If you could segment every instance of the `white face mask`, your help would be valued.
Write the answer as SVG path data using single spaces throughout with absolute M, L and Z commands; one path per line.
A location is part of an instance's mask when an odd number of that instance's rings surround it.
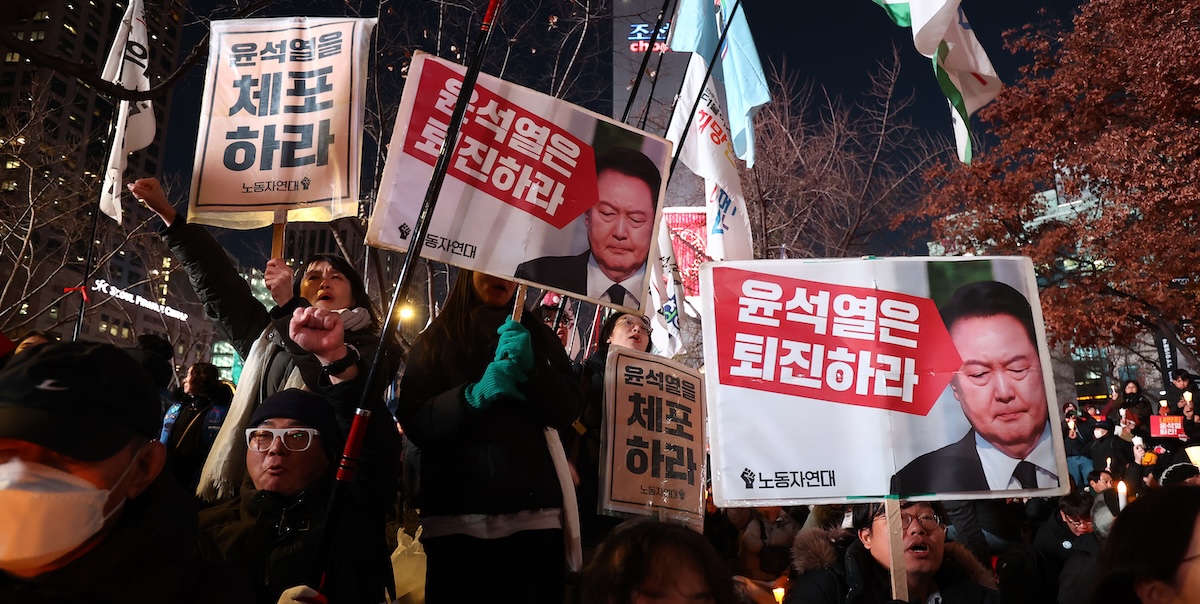
M 89 482 L 66 472 L 44 465 L 14 458 L 0 465 L 0 537 L 0 569 L 14 571 L 33 569 L 52 562 L 74 550 L 101 530 L 108 518 L 122 507 L 123 502 L 107 514 L 102 512 L 112 490 L 101 489 Z M 114 484 L 120 484 L 133 466 L 132 462 Z
M 1102 429 L 1094 429 L 1094 436 L 1097 441 L 1107 434 L 1107 430 Z

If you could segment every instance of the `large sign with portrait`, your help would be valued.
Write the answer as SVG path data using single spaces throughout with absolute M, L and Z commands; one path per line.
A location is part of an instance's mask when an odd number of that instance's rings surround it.
M 702 531 L 705 484 L 705 420 L 703 402 L 703 382 L 698 372 L 659 356 L 612 345 L 606 360 L 604 430 L 600 498 L 601 508 L 621 514 L 654 516 L 688 524 L 698 531 Z
M 671 143 L 560 100 L 486 75 L 479 75 L 421 253 L 426 258 L 516 280 L 594 302 L 639 313 L 646 294 L 647 261 L 657 229 Z M 368 233 L 369 244 L 399 251 L 407 251 L 462 82 L 463 66 L 420 53 L 411 65 Z
M 277 222 L 276 212 L 287 212 L 287 221 L 325 221 L 357 214 L 363 100 L 365 95 L 367 52 L 375 19 L 293 17 L 213 21 L 189 209 L 189 221 L 245 230 Z
M 701 279 L 707 394 L 715 501 L 721 507 L 855 501 L 899 495 L 907 499 L 963 499 L 1063 494 L 1069 485 L 1044 329 L 1031 260 L 1023 257 L 988 258 L 825 260 L 768 260 L 704 264 Z

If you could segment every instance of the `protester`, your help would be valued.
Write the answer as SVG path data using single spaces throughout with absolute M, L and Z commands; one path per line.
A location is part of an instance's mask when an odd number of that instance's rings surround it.
M 1162 473 L 1160 481 L 1161 486 L 1168 487 L 1183 485 L 1194 486 L 1200 486 L 1200 468 L 1193 464 L 1188 462 L 1180 462 L 1170 466 Z
M 612 531 L 596 550 L 595 554 L 582 571 L 574 601 L 580 604 L 605 604 L 655 602 L 681 602 L 713 604 L 736 604 L 740 602 L 730 572 L 713 549 L 698 533 L 684 526 L 648 519 L 627 521 Z
M 184 380 L 180 401 L 172 404 L 164 417 L 160 439 L 168 448 L 168 465 L 180 484 L 194 491 L 200 479 L 200 472 L 228 412 L 233 393 L 229 386 L 220 381 L 219 369 L 210 363 L 201 362 L 191 365 Z
M 33 330 L 26 333 L 16 341 L 16 347 L 13 354 L 16 355 L 31 349 L 55 341 L 50 335 L 42 331 Z
M 788 604 L 871 604 L 891 601 L 890 573 L 891 561 L 884 503 L 856 504 L 853 513 L 854 532 L 837 529 L 805 529 L 796 536 L 793 549 L 792 580 L 783 601 Z M 901 506 L 901 519 L 909 602 L 937 601 L 947 604 L 1000 602 L 993 576 L 959 544 L 946 542 L 941 504 L 905 502 Z M 931 601 L 935 589 L 939 599 Z
M 569 356 L 572 349 L 572 336 L 574 332 L 574 315 L 568 307 L 564 306 L 560 309 L 560 301 L 562 297 L 552 292 L 544 295 L 542 301 L 533 311 L 534 317 L 540 320 L 555 332 Z
M 981 281 L 962 285 L 939 311 L 963 364 L 951 381 L 951 388 L 972 428 L 959 441 L 916 458 L 893 476 L 891 490 L 895 495 L 963 491 L 989 491 L 1057 487 L 1060 483 L 1051 440 L 1048 403 L 1031 307 L 1024 296 L 1009 285 L 994 281 Z
M 1110 490 L 1094 497 L 1091 512 L 1095 531 L 1081 535 L 1072 549 L 1060 575 L 1057 604 L 1085 604 L 1092 600 L 1100 554 L 1104 542 L 1109 534 L 1118 509 L 1115 492 Z
M 1131 444 L 1113 434 L 1114 426 L 1108 419 L 1095 423 L 1091 453 L 1094 468 L 1106 470 L 1117 480 L 1124 478 L 1126 468 L 1133 459 L 1133 453 Z
M 1169 372 L 1170 382 L 1169 395 L 1175 402 L 1175 406 L 1178 410 L 1182 410 L 1185 404 L 1189 402 L 1189 398 L 1195 400 L 1200 398 L 1200 387 L 1196 384 L 1198 378 L 1185 369 L 1177 368 Z M 1186 393 L 1190 393 L 1191 397 L 1185 396 Z
M 796 534 L 802 526 L 781 508 L 782 507 L 755 507 L 750 519 L 742 532 L 739 542 L 739 568 L 737 574 L 752 580 L 771 583 L 776 581 L 788 571 L 791 561 L 791 547 Z
M 269 260 L 263 276 L 276 306 L 269 310 L 256 300 L 222 248 L 203 227 L 190 224 L 172 208 L 156 178 L 146 178 L 129 185 L 130 192 L 161 217 L 165 226 L 160 235 L 185 268 L 206 312 L 245 361 L 239 386 L 197 491 L 208 500 L 232 498 L 241 483 L 245 442 L 241 435 L 248 417 L 262 399 L 288 387 L 304 387 L 340 403 L 334 410 L 343 430 L 348 429 L 379 341 L 378 322 L 364 284 L 352 266 L 339 256 L 320 254 L 309 259 L 302 270 L 294 272 L 279 258 Z M 390 351 L 363 401 L 376 420 L 370 422 L 361 461 L 372 504 L 391 509 L 397 493 L 394 467 L 400 440 L 383 400 L 383 391 L 395 374 L 398 355 Z M 307 348 L 289 336 L 289 326 L 294 314 L 322 327 L 321 335 Z
M 621 520 L 598 513 L 601 454 L 602 423 L 605 402 L 604 389 L 607 356 L 612 345 L 648 353 L 651 345 L 648 321 L 644 317 L 617 312 L 608 317 L 601 327 L 596 351 L 583 362 L 575 365 L 575 372 L 584 391 L 585 403 L 572 429 L 563 434 L 564 448 L 578 478 L 577 497 L 580 514 L 582 541 L 585 552 L 597 545 Z
M 1195 563 L 1200 556 L 1200 531 L 1197 526 L 1200 515 L 1200 487 L 1182 486 L 1174 488 L 1153 490 L 1128 504 L 1113 524 L 1112 530 L 1102 549 L 1095 594 L 1092 600 L 1093 604 L 1155 604 L 1173 602 L 1200 602 L 1200 565 Z
M 1058 591 L 1060 576 L 1067 560 L 1078 544 L 1082 536 L 1089 534 L 1094 531 L 1092 517 L 1093 495 L 1076 489 L 1059 500 L 1057 512 L 1049 517 L 1039 526 L 1034 539 L 1034 546 L 1042 555 L 1046 563 L 1043 577 L 1036 583 L 1045 587 L 1047 600 L 1051 600 Z
M 164 415 L 174 402 L 174 398 L 171 387 L 176 378 L 174 362 L 174 352 L 172 344 L 162 336 L 155 334 L 142 334 L 137 337 L 137 345 L 132 349 L 126 349 L 148 372 L 158 387 L 158 391 L 160 402 L 160 416 Z
M 1109 471 L 1101 469 L 1102 470 L 1094 470 L 1088 474 L 1087 480 L 1089 489 L 1091 493 L 1096 494 L 1102 493 L 1113 487 L 1113 478 Z
M 400 387 L 398 416 L 406 434 L 421 451 L 419 504 L 427 562 L 426 598 L 428 603 L 490 601 L 499 593 L 512 602 L 560 602 L 564 594 L 564 495 L 544 430 L 549 426 L 565 433 L 579 414 L 582 401 L 570 363 L 557 337 L 541 321 L 526 315 L 518 322 L 511 319 L 517 284 L 481 273 L 461 269 L 443 311 L 414 343 Z
M 255 599 L 262 604 L 274 604 L 285 589 L 301 585 L 317 586 L 319 576 L 313 572 L 324 570 L 324 585 L 320 591 L 331 603 L 374 604 L 383 601 L 384 590 L 393 588 L 391 568 L 382 515 L 365 513 L 357 489 L 344 489 L 332 527 L 325 523 L 336 468 L 344 438 L 330 404 L 324 396 L 288 388 L 269 397 L 254 411 L 244 436 L 247 446 L 245 462 L 248 477 L 235 499 L 200 512 L 200 549 L 206 559 L 226 561 L 246 572 L 254 584 Z M 330 531 L 328 552 L 317 551 L 324 532 Z
M 109 344 L 74 342 L 47 344 L 20 354 L 0 375 L 0 602 L 186 603 L 249 602 L 249 586 L 224 566 L 201 562 L 196 549 L 196 513 L 194 501 L 162 472 L 167 454 L 156 438 L 159 430 L 159 403 L 152 380 L 131 356 Z
M 1062 431 L 1064 447 L 1069 474 L 1077 487 L 1082 488 L 1086 485 L 1085 480 L 1087 476 L 1094 468 L 1090 453 L 1095 421 L 1085 415 L 1080 415 L 1076 404 L 1068 402 L 1063 407 L 1063 422 Z

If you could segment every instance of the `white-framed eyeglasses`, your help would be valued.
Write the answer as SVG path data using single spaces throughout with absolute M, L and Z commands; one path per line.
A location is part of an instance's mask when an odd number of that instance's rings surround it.
M 247 445 L 250 450 L 258 452 L 268 451 L 272 446 L 276 438 L 280 439 L 286 449 L 293 452 L 301 452 L 307 450 L 311 445 L 315 436 L 320 435 L 320 431 L 313 428 L 258 428 L 246 428 Z

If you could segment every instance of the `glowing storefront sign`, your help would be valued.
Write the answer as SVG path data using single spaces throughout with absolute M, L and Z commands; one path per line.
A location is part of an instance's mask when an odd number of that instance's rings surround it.
M 99 292 L 121 301 L 131 303 L 181 321 L 186 321 L 189 315 L 172 307 L 146 299 L 140 295 L 130 293 L 110 284 L 105 279 L 95 279 L 90 290 Z

